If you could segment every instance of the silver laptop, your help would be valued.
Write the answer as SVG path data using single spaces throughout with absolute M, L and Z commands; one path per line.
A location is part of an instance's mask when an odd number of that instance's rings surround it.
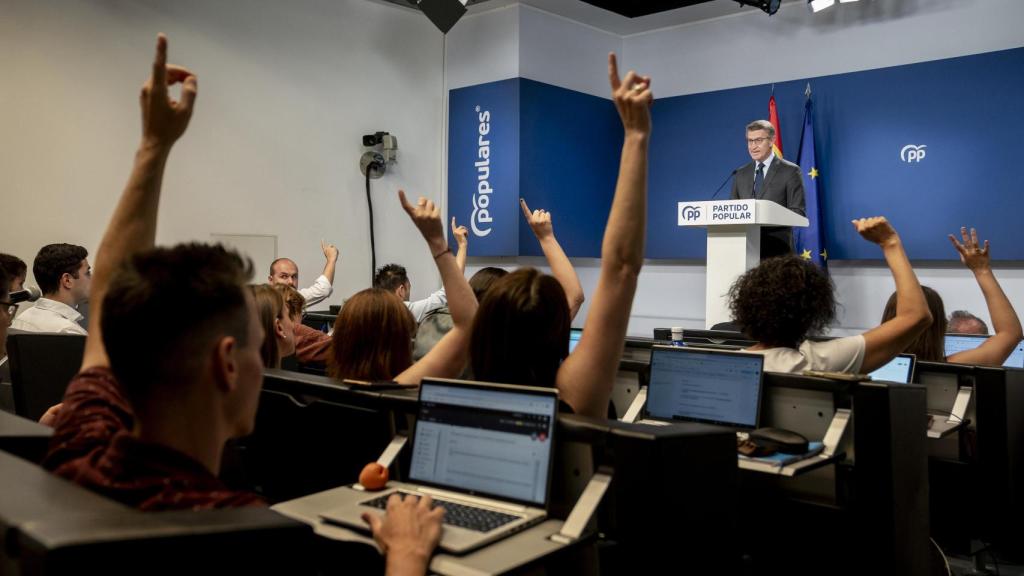
M 886 364 L 870 373 L 872 380 L 893 382 L 906 384 L 912 382 L 916 363 L 916 356 L 913 354 L 904 354 L 898 355 Z
M 409 483 L 403 483 L 378 493 L 362 493 L 347 505 L 322 513 L 323 519 L 368 532 L 368 528 L 361 518 L 362 512 L 384 510 L 391 493 L 398 492 L 417 496 L 429 495 L 446 510 L 440 548 L 453 553 L 464 553 L 524 529 L 543 520 L 547 515 L 553 454 L 553 437 L 558 406 L 556 389 L 478 383 L 453 380 L 423 379 L 419 393 L 420 404 L 413 435 Z
M 726 426 L 738 431 L 756 429 L 759 424 L 761 399 L 763 388 L 763 354 L 723 351 L 687 347 L 653 346 L 651 360 L 651 371 L 643 422 L 652 424 L 676 421 L 700 422 Z
M 976 348 L 989 338 L 989 335 L 965 334 L 946 333 L 944 340 L 944 355 L 948 357 L 958 352 L 969 350 Z M 1004 363 L 1002 367 L 1024 368 L 1024 340 L 1018 342 L 1013 351 Z

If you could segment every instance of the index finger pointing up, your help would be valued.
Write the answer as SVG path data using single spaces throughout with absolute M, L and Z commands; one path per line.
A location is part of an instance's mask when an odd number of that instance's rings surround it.
M 619 73 L 617 67 L 617 60 L 614 52 L 610 52 L 608 58 L 608 71 L 610 84 L 613 90 L 618 90 L 621 84 Z
M 529 208 L 524 198 L 520 198 L 520 203 L 523 214 L 529 219 L 532 213 Z
M 405 211 L 410 214 L 414 213 L 413 212 L 413 207 L 409 204 L 405 195 L 404 190 L 400 189 L 398 192 L 400 203 Z
M 153 82 L 152 90 L 156 91 L 165 91 L 166 75 L 167 38 L 163 33 L 159 33 L 157 39 L 156 52 L 153 64 L 152 78 Z

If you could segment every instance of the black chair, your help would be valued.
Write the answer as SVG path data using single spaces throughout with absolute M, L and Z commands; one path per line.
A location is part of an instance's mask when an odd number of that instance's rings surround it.
M 81 574 L 83 567 L 102 568 L 102 572 L 115 574 L 211 572 L 215 571 L 265 573 L 311 574 L 316 557 L 313 553 L 314 537 L 309 526 L 282 516 L 266 508 L 251 508 L 207 511 L 143 512 L 131 509 L 53 475 L 40 467 L 0 451 L 0 538 L 5 543 L 0 548 L 0 575 L 37 575 Z
M 0 451 L 9 453 L 33 462 L 40 462 L 46 453 L 53 429 L 26 418 L 5 412 L 0 412 Z
M 60 402 L 71 379 L 80 370 L 86 337 L 78 335 L 19 332 L 8 334 L 7 347 L 11 371 L 15 410 L 17 414 L 36 421 L 52 406 Z
M 340 399 L 302 393 L 297 387 L 289 391 L 280 388 L 288 388 L 288 380 L 268 375 L 265 379 L 275 379 L 273 389 L 265 388 L 261 393 L 254 433 L 240 442 L 235 448 L 241 471 L 221 473 L 237 478 L 233 483 L 255 490 L 272 502 L 288 500 L 356 481 L 366 463 L 374 462 L 395 434 L 390 412 Z M 319 377 L 293 374 L 292 378 L 301 379 Z

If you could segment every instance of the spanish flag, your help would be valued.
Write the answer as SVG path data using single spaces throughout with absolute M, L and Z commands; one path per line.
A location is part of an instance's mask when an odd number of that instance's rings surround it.
M 775 135 L 773 145 L 773 152 L 777 157 L 782 158 L 783 156 L 780 125 L 774 95 L 774 93 L 771 94 L 769 102 L 769 120 L 775 130 Z

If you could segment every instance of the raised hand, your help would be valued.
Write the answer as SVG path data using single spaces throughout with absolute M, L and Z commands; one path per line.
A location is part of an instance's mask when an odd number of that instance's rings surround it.
M 623 124 L 626 133 L 649 134 L 651 129 L 650 108 L 653 101 L 653 95 L 650 87 L 651 81 L 650 77 L 642 76 L 631 70 L 627 73 L 626 77 L 620 80 L 615 53 L 609 53 L 608 61 L 609 77 L 612 93 L 612 98 Z
M 445 237 L 439 209 L 433 202 L 424 197 L 419 197 L 416 205 L 409 204 L 403 190 L 399 190 L 398 195 L 402 206 L 431 248 L 432 253 L 436 256 L 447 248 L 447 243 Z
M 962 243 L 956 239 L 954 235 L 950 234 L 949 238 L 954 247 L 957 251 L 963 264 L 973 271 L 988 269 L 990 266 L 990 260 L 989 241 L 985 239 L 983 249 L 979 242 L 977 233 L 975 229 L 971 227 L 969 236 L 966 226 L 961 228 Z
M 325 257 L 328 262 L 336 262 L 339 257 L 339 252 L 338 248 L 334 244 L 326 243 L 322 238 L 321 243 L 321 247 Z
M 522 211 L 526 220 L 536 237 L 540 240 L 553 235 L 553 230 L 551 214 L 544 210 L 535 210 L 531 212 L 525 200 L 526 199 L 520 198 L 520 203 Z
M 192 72 L 183 67 L 166 64 L 167 48 L 167 37 L 162 33 L 157 36 L 156 54 L 153 65 L 151 78 L 145 82 L 141 91 L 140 99 L 143 121 L 143 139 L 145 144 L 168 148 L 184 133 L 189 123 L 197 93 L 197 78 Z M 182 82 L 181 101 L 170 99 L 167 87 Z
M 864 239 L 877 244 L 883 247 L 890 243 L 899 241 L 898 234 L 885 217 L 871 217 L 869 218 L 863 218 L 852 221 L 857 231 Z
M 460 247 L 468 245 L 468 229 L 464 226 L 457 226 L 455 217 L 453 216 L 451 220 L 451 231 Z

